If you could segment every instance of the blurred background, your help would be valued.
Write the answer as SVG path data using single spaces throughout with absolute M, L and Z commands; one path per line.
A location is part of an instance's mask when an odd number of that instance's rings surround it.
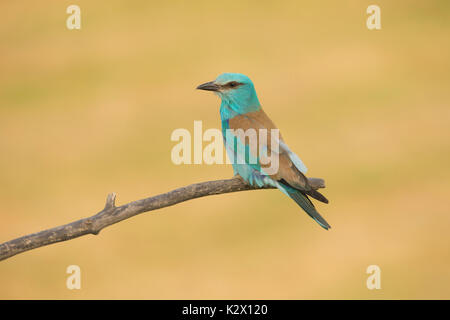
M 323 193 L 330 199 L 330 205 L 316 204 L 333 229 L 325 232 L 292 201 L 276 190 L 245 192 L 202 198 L 135 217 L 104 229 L 97 237 L 92 235 L 30 251 L 0 262 L 0 299 L 104 299 L 450 299 L 450 165 L 450 1 L 199 1 L 19 1 L 1 1 L 0 56 L 0 242 L 93 215 L 103 208 L 107 193 L 116 192 L 118 205 L 198 182 L 232 177 L 232 167 L 227 165 L 174 165 L 171 161 L 171 132 L 179 127 L 193 130 L 193 120 L 203 120 L 203 129 L 220 127 L 218 98 L 194 88 L 224 72 L 243 72 L 254 81 L 262 106 L 281 130 L 288 145 L 307 163 L 309 176 L 325 178 L 327 186 Z M 66 289 L 66 267 L 73 264 L 81 267 L 82 290 Z M 382 30 L 368 31 L 366 8 L 372 4 L 380 5 Z M 73 3 L 81 7 L 81 30 L 66 29 L 67 7 Z M 374 264 L 381 268 L 381 290 L 366 289 L 367 267 Z

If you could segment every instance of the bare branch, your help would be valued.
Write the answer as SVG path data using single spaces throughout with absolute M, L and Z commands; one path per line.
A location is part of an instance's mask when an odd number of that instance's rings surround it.
M 215 195 L 248 190 L 265 189 L 272 189 L 271 187 L 261 188 L 257 188 L 247 185 L 240 177 L 235 177 L 231 179 L 203 182 L 176 189 L 172 191 L 152 197 L 131 202 L 118 207 L 115 206 L 116 193 L 112 193 L 108 195 L 104 209 L 95 215 L 90 217 L 78 220 L 71 223 L 28 235 L 0 244 L 0 261 L 6 259 L 23 252 L 59 242 L 70 240 L 84 235 L 91 234 L 97 235 L 102 229 L 126 219 L 142 213 L 174 205 L 188 200 L 211 195 Z M 310 185 L 315 189 L 324 188 L 324 180 L 316 178 L 309 178 Z

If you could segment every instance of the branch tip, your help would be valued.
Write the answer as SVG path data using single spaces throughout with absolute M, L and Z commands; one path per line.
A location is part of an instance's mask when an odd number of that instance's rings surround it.
M 105 210 L 116 208 L 115 207 L 116 193 L 111 193 L 109 194 L 108 194 L 105 206 Z

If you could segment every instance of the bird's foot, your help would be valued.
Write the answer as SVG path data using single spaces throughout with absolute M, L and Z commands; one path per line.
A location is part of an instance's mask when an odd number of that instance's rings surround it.
M 233 179 L 238 179 L 245 183 L 246 184 L 248 184 L 248 182 L 243 179 L 237 172 L 233 177 Z

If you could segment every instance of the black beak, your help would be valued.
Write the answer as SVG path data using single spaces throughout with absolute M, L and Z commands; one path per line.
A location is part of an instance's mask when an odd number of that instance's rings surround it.
M 196 89 L 211 91 L 219 91 L 219 87 L 214 81 L 210 81 L 212 82 L 209 82 L 199 85 Z

